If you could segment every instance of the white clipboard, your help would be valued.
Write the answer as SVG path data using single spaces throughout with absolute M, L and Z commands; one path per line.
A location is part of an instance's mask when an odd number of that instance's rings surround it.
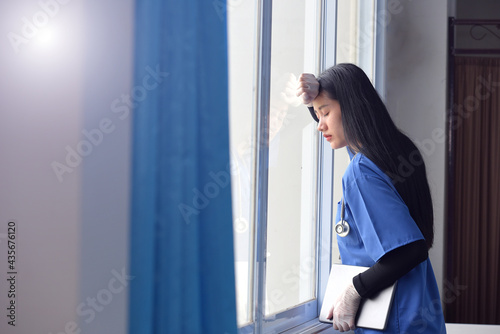
M 397 282 L 383 290 L 371 298 L 362 300 L 356 318 L 356 327 L 384 330 L 388 320 Z M 352 282 L 352 278 L 362 272 L 370 268 L 367 267 L 355 266 L 348 265 L 333 264 L 331 270 L 321 310 L 319 320 L 326 323 L 332 323 L 332 320 L 327 319 L 328 314 L 332 306 L 344 289 Z

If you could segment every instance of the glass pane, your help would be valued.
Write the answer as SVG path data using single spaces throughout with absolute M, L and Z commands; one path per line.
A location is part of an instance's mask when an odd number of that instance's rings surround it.
M 375 52 L 376 4 L 375 0 L 338 0 L 337 13 L 337 63 L 342 63 L 347 62 L 356 64 L 363 69 L 369 78 L 373 81 L 373 65 Z M 379 23 L 384 25 L 384 22 Z
M 314 45 L 316 38 L 315 20 L 308 20 L 309 14 L 315 14 L 316 1 L 290 0 L 274 0 L 273 7 L 271 77 L 269 164 L 267 250 L 265 315 L 273 314 L 284 310 L 315 298 L 316 268 L 316 204 L 316 180 L 318 132 L 307 109 L 294 94 L 298 76 L 307 69 L 311 72 L 315 70 L 313 58 L 309 54 L 315 54 Z
M 252 134 L 252 127 L 254 115 L 254 84 L 255 62 L 256 14 L 255 2 L 235 0 L 227 2 L 228 26 L 229 72 L 229 93 L 231 164 L 234 238 L 237 309 L 237 320 L 240 327 L 252 321 L 252 288 L 253 284 L 252 275 L 252 264 L 254 260 L 252 242 L 253 238 L 250 213 L 252 196 L 251 191 L 252 187 L 251 178 L 253 141 Z
M 376 18 L 376 4 L 375 0 L 338 0 L 337 5 L 337 44 L 336 51 L 337 63 L 342 63 L 346 62 L 353 63 L 362 68 L 373 83 L 374 63 L 375 56 Z M 337 203 L 341 201 L 342 191 L 341 179 L 350 161 L 348 154 L 346 149 L 335 150 L 334 157 L 334 171 L 333 180 L 334 184 L 333 207 L 337 209 Z M 335 231 L 332 228 L 332 263 L 341 263 Z M 385 22 L 380 22 L 381 26 Z

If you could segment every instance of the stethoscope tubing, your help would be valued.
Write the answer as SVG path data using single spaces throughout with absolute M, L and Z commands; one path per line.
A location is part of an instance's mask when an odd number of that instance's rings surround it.
M 344 199 L 342 196 L 341 205 L 341 217 L 340 222 L 338 222 L 335 226 L 335 231 L 340 237 L 344 237 L 348 235 L 350 231 L 350 226 L 344 218 L 345 218 L 345 204 Z

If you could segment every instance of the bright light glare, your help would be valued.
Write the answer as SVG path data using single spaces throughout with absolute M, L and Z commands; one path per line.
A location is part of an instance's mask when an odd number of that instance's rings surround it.
M 50 27 L 46 27 L 42 29 L 40 29 L 40 30 L 35 38 L 37 44 L 42 47 L 46 48 L 54 45 L 56 41 L 57 37 L 57 34 L 54 28 Z

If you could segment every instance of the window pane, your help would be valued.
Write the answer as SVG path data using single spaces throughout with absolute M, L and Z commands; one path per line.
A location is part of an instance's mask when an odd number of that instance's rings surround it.
M 316 1 L 290 0 L 274 0 L 273 6 L 270 119 L 269 130 L 269 158 L 267 252 L 265 315 L 279 312 L 315 298 L 316 244 L 315 216 L 317 151 L 318 133 L 315 125 L 308 111 L 295 96 L 295 92 L 297 77 L 308 67 L 310 72 L 314 71 L 313 57 L 308 56 L 315 51 L 311 47 L 316 38 L 315 22 L 307 19 L 309 13 L 315 13 Z
M 356 64 L 363 69 L 370 79 L 373 79 L 373 66 L 375 50 L 375 40 L 376 4 L 375 0 L 338 0 L 337 15 L 337 63 L 347 62 Z
M 376 4 L 375 0 L 338 0 L 337 5 L 337 63 L 342 63 L 347 62 L 356 64 L 363 69 L 372 82 L 374 82 L 373 74 L 375 50 L 376 16 Z M 334 161 L 334 181 L 333 207 L 337 209 L 337 203 L 341 200 L 342 194 L 342 190 L 341 179 L 350 161 L 348 154 L 346 149 L 335 150 Z M 335 231 L 332 228 L 332 263 L 341 263 Z
M 251 192 L 252 152 L 253 148 L 252 127 L 254 115 L 254 84 L 255 62 L 256 14 L 255 1 L 227 1 L 229 63 L 230 133 L 233 212 L 236 288 L 238 326 L 242 326 L 252 321 L 252 288 L 253 284 L 252 275 L 252 265 L 254 260 L 252 244 L 253 240 L 250 211 L 252 198 Z

